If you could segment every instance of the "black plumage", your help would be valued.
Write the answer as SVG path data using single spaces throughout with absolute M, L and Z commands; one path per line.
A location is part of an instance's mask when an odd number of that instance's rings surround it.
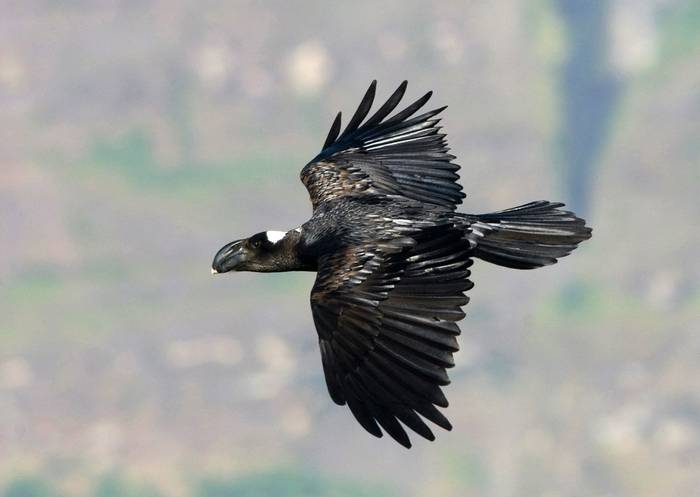
M 341 113 L 336 116 L 320 153 L 302 169 L 301 179 L 309 192 L 314 215 L 300 227 L 286 232 L 265 232 L 227 244 L 215 255 L 212 272 L 310 270 L 318 273 L 311 295 L 312 316 L 318 333 L 324 375 L 332 401 L 348 406 L 359 423 L 376 437 L 385 432 L 407 448 L 411 445 L 405 426 L 429 440 L 435 438 L 425 419 L 449 431 L 452 425 L 437 408 L 449 405 L 441 388 L 450 382 L 446 370 L 454 365 L 453 353 L 458 350 L 459 321 L 465 316 L 461 308 L 470 300 L 465 294 L 472 286 L 470 268 L 474 257 L 507 267 L 529 269 L 555 263 L 592 234 L 583 220 L 562 209 L 563 204 L 540 201 L 494 213 L 475 215 L 454 212 L 464 197 L 458 182 L 458 167 L 454 162 L 436 117 L 445 107 L 414 116 L 429 99 L 431 92 L 389 118 L 407 90 L 405 81 L 368 120 L 377 86 L 373 81 L 353 116 L 341 133 Z

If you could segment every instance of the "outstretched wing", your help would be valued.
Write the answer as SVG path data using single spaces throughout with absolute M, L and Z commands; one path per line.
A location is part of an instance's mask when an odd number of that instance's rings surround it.
M 463 292 L 474 286 L 468 279 L 470 272 L 469 244 L 458 230 L 449 225 L 427 228 L 415 236 L 348 248 L 322 260 L 311 296 L 312 313 L 319 337 L 324 372 L 330 396 L 339 405 L 347 404 L 359 423 L 377 438 L 382 436 L 381 427 L 406 448 L 412 445 L 400 422 L 427 439 L 434 440 L 434 435 L 421 416 L 448 430 L 452 429 L 450 423 L 435 406 L 447 407 L 448 403 L 440 387 L 450 383 L 445 369 L 453 366 L 453 354 L 458 348 L 456 336 L 461 332 L 455 322 L 465 317 L 460 308 L 469 301 Z
M 365 121 L 374 100 L 376 84 L 373 80 L 358 108 L 341 135 L 341 112 L 336 117 L 320 154 L 303 168 L 300 177 L 309 192 L 314 209 L 321 203 L 336 197 L 354 194 L 366 194 L 397 195 L 454 210 L 464 197 L 461 186 L 457 183 L 459 166 L 451 162 L 455 157 L 449 154 L 445 134 L 440 133 L 439 119 L 434 117 L 447 107 L 439 108 L 411 118 L 431 98 L 431 91 L 392 117 L 386 118 L 397 106 L 405 93 L 407 82 L 403 82 L 375 114 Z

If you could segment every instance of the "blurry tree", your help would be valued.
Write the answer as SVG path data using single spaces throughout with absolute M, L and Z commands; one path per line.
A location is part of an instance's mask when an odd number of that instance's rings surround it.
M 224 479 L 206 479 L 200 483 L 194 494 L 200 497 L 362 497 L 387 497 L 394 494 L 383 488 L 374 488 L 346 481 L 337 481 L 315 474 L 283 469 L 279 470 L 274 469 L 230 480 Z
M 167 66 L 168 82 L 166 97 L 167 114 L 173 130 L 175 144 L 177 148 L 178 167 L 191 167 L 197 157 L 197 148 L 192 119 L 192 98 L 193 94 L 191 76 L 178 60 L 172 60 Z
M 50 484 L 42 478 L 34 476 L 21 476 L 23 477 L 18 477 L 9 482 L 2 495 L 2 497 L 59 497 L 60 494 L 52 489 Z
M 592 186 L 598 160 L 608 134 L 612 117 L 621 92 L 621 84 L 609 69 L 607 57 L 609 50 L 609 15 L 611 2 L 607 0 L 557 0 L 557 5 L 567 29 L 568 44 L 568 55 L 563 65 L 560 83 L 563 113 L 558 146 L 562 168 L 562 178 L 568 203 L 577 213 L 584 214 L 588 212 Z
M 160 497 L 161 494 L 154 488 L 148 485 L 135 484 L 127 480 L 120 475 L 116 474 L 109 474 L 102 477 L 98 482 L 94 491 L 94 497 Z

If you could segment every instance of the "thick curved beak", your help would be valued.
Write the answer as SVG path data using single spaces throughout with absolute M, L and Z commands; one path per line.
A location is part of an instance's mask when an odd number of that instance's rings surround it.
M 248 259 L 248 255 L 247 252 L 243 246 L 243 240 L 237 240 L 226 245 L 219 250 L 215 256 L 212 264 L 211 271 L 212 274 L 218 274 L 228 272 L 234 270 Z

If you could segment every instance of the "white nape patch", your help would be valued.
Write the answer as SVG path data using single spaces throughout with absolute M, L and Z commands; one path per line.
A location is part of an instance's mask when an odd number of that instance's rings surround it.
M 282 231 L 266 231 L 266 236 L 269 242 L 275 244 L 281 240 L 285 237 L 287 233 Z
M 302 231 L 302 227 L 300 226 L 296 228 L 292 231 L 298 232 L 296 233 L 301 233 Z

